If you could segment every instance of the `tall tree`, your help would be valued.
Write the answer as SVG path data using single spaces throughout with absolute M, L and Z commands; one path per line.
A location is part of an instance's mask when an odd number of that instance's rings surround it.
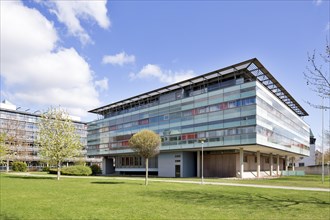
M 330 46 L 328 41 L 326 41 L 325 52 L 317 55 L 315 49 L 312 54 L 308 53 L 308 61 L 309 65 L 306 68 L 307 71 L 304 74 L 307 84 L 311 89 L 313 91 L 319 96 L 325 99 L 330 99 L 330 80 L 329 76 L 330 62 Z M 330 106 L 324 103 L 320 105 L 321 104 L 316 104 L 312 102 L 308 101 L 308 104 L 315 108 L 326 109 L 330 109 Z
M 160 136 L 154 132 L 150 130 L 141 130 L 141 131 L 135 134 L 130 138 L 129 143 L 130 146 L 137 154 L 145 159 L 146 174 L 145 177 L 145 185 L 148 185 L 148 159 L 155 156 L 160 153 L 159 152 L 159 148 L 161 141 Z
M 41 119 L 39 123 L 39 134 L 38 138 L 40 146 L 39 147 L 39 152 L 42 157 L 48 161 L 53 162 L 57 164 L 57 179 L 60 180 L 60 175 L 61 165 L 64 160 L 71 158 L 79 154 L 82 147 L 79 136 L 76 132 L 75 127 L 68 114 L 64 111 L 60 109 L 50 108 L 46 113 L 42 114 Z

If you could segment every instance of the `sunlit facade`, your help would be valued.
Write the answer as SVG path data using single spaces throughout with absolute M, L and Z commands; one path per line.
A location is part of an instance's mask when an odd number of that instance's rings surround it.
M 162 141 L 159 155 L 150 161 L 149 167 L 151 172 L 159 176 L 170 177 L 186 177 L 201 176 L 202 166 L 204 177 L 244 177 L 280 175 L 281 170 L 287 169 L 288 160 L 296 157 L 309 155 L 309 126 L 301 119 L 308 114 L 274 78 L 256 58 L 168 86 L 111 104 L 89 111 L 103 116 L 100 120 L 94 121 L 88 124 L 87 149 L 87 155 L 103 156 L 103 169 L 105 174 L 115 173 L 129 173 L 145 171 L 143 159 L 134 154 L 128 146 L 128 141 L 133 134 L 143 129 L 153 130 L 161 136 Z M 202 153 L 204 160 L 201 165 Z
M 8 145 L 9 143 L 11 152 L 9 158 L 10 161 L 22 161 L 26 162 L 29 167 L 33 167 L 37 168 L 44 164 L 38 153 L 39 152 L 37 139 L 38 133 L 38 123 L 41 116 L 39 112 L 32 113 L 27 110 L 23 110 L 19 108 L 5 100 L 0 105 L 0 133 L 5 133 L 10 140 L 6 140 Z M 81 153 L 86 156 L 87 134 L 87 127 L 86 123 L 78 121 L 73 121 L 77 134 L 80 136 L 80 140 L 84 148 Z M 91 162 L 99 163 L 102 161 L 98 158 L 88 158 L 85 156 L 84 160 Z M 75 160 L 69 160 L 64 163 L 69 162 L 73 163 Z M 6 160 L 7 158 L 2 158 L 2 160 Z M 74 117 L 75 120 L 77 117 Z M 4 169 L 4 166 L 1 168 Z

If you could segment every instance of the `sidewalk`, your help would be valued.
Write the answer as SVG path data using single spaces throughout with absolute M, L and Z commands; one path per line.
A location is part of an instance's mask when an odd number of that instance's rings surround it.
M 321 188 L 301 187 L 282 186 L 264 185 L 250 184 L 230 183 L 212 182 L 208 182 L 205 179 L 203 185 L 212 185 L 227 186 L 248 187 L 261 188 L 278 189 L 293 190 L 314 191 L 330 192 L 330 189 Z M 116 177 L 94 176 L 67 176 L 61 175 L 61 178 L 81 178 L 88 179 L 117 180 L 134 180 L 145 181 L 144 177 L 139 178 L 135 177 Z M 157 179 L 149 178 L 149 182 L 160 182 L 175 183 L 196 184 L 202 185 L 201 181 L 177 180 Z M 52 175 L 42 175 L 27 173 L 9 173 L 7 174 L 14 175 L 24 176 L 43 177 L 52 177 L 56 178 L 56 176 Z

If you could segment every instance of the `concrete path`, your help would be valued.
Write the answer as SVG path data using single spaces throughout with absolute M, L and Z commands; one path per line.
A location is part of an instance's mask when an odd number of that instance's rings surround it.
M 330 192 L 330 189 L 322 188 L 300 187 L 282 186 L 266 185 L 248 184 L 234 183 L 212 182 L 208 182 L 204 178 L 204 182 L 203 185 L 212 185 L 227 186 L 248 187 L 261 188 L 278 189 L 293 190 L 314 191 Z M 143 181 L 145 180 L 142 176 L 141 178 L 135 177 L 118 177 L 96 176 L 67 176 L 61 175 L 61 178 L 74 178 L 93 179 L 112 180 L 110 179 L 117 180 L 136 180 Z M 175 183 L 196 184 L 202 185 L 200 181 L 179 180 L 157 179 L 149 178 L 148 180 L 151 182 L 160 182 Z M 24 176 L 43 177 L 52 177 L 56 178 L 56 176 L 52 175 L 42 175 L 27 173 L 9 173 L 7 174 L 14 175 Z

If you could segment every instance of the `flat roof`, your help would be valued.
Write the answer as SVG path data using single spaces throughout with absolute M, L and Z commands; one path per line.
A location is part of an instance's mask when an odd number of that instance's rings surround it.
M 161 94 L 165 92 L 169 92 L 186 86 L 195 84 L 210 79 L 219 77 L 223 77 L 228 74 L 236 72 L 240 70 L 247 70 L 247 74 L 256 79 L 260 82 L 267 88 L 276 96 L 286 105 L 299 116 L 307 116 L 308 114 L 300 105 L 272 75 L 260 62 L 257 58 L 253 58 L 215 71 L 214 71 L 201 75 L 176 83 L 132 97 L 113 103 L 91 110 L 88 112 L 93 113 L 100 114 L 105 111 L 128 103 L 138 101 L 150 97 Z
M 12 113 L 16 114 L 23 115 L 31 116 L 41 118 L 41 114 L 33 113 L 25 111 L 11 110 L 13 109 L 0 108 L 0 111 L 5 112 Z M 71 120 L 72 122 L 80 124 L 86 124 L 88 123 L 80 121 L 72 120 Z M 35 112 L 39 112 L 41 111 L 37 111 Z

